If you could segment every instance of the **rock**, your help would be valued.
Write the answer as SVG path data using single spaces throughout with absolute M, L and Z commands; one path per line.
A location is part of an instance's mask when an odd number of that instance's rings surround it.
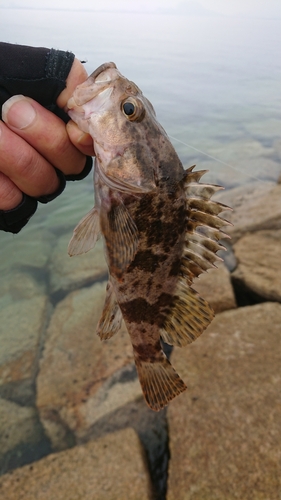
M 146 457 L 153 486 L 153 491 L 151 496 L 153 500 L 165 498 L 166 492 L 166 483 L 169 457 L 168 438 L 168 432 L 166 414 L 167 408 L 159 412 L 152 411 L 145 403 L 143 395 L 137 400 L 133 401 L 100 419 L 96 423 L 92 428 L 91 432 L 84 442 L 97 439 L 109 433 L 126 428 L 133 428 L 139 437 L 144 448 Z
M 44 294 L 46 291 L 46 283 L 42 282 L 38 283 L 32 275 L 27 272 L 17 271 L 10 271 L 1 273 L 0 301 L 5 299 L 5 303 L 11 303 L 19 300 L 32 298 L 36 296 Z
M 281 250 L 281 229 L 277 230 L 261 231 L 256 233 L 248 234 L 242 237 L 234 246 L 235 254 L 238 260 L 238 266 L 233 274 L 233 278 L 240 284 L 242 284 L 259 296 L 269 300 L 281 302 L 281 268 L 280 264 Z
M 41 218 L 45 228 L 49 228 L 52 233 L 58 237 L 68 232 L 70 238 L 75 227 L 82 218 L 94 205 L 94 198 L 93 175 L 91 172 L 87 177 L 77 182 L 68 182 L 63 193 L 50 204 L 46 204 L 41 210 L 37 210 L 36 216 Z
M 26 227 L 23 232 L 18 234 L 15 240 L 15 236 L 11 234 L 1 234 L 1 255 L 0 270 L 5 271 L 8 269 L 14 269 L 24 270 L 26 267 L 38 270 L 45 267 L 52 250 L 52 246 L 54 241 L 54 236 L 50 232 L 32 224 Z
M 221 130 L 219 134 L 222 140 L 216 143 L 215 139 L 210 143 L 204 144 L 204 151 L 208 151 L 208 159 L 201 157 L 199 153 L 190 160 L 189 165 L 196 163 L 201 168 L 205 168 L 209 170 L 208 174 L 204 177 L 204 182 L 207 178 L 209 182 L 220 185 L 228 189 L 254 182 L 268 180 L 276 182 L 280 172 L 280 164 L 276 148 L 274 144 L 273 137 L 279 136 L 276 133 L 276 121 L 274 135 L 267 131 L 269 137 L 265 137 L 265 128 L 263 123 L 263 132 L 257 139 L 244 133 L 230 141 L 227 136 L 227 148 L 223 139 L 225 131 Z M 252 136 L 254 124 L 250 123 Z
M 217 263 L 218 269 L 211 269 L 206 273 L 202 274 L 197 280 L 195 280 L 193 288 L 198 291 L 201 296 L 209 302 L 215 313 L 221 312 L 228 309 L 236 308 L 236 303 L 229 272 L 224 265 L 224 263 Z
M 24 407 L 7 400 L 0 398 L 0 472 L 6 471 L 10 466 L 18 466 L 25 463 L 24 449 L 33 448 L 33 460 L 35 459 L 34 450 L 40 445 L 42 448 L 42 441 L 44 441 L 43 431 L 38 418 L 35 408 L 29 407 Z
M 37 382 L 37 406 L 39 410 L 41 420 L 53 445 L 57 449 L 62 449 L 68 446 L 69 430 L 77 438 L 81 438 L 101 416 L 123 405 L 141 394 L 138 382 L 135 375 L 131 376 L 133 357 L 130 339 L 124 325 L 117 335 L 105 342 L 101 342 L 95 331 L 103 308 L 105 293 L 106 283 L 101 283 L 69 294 L 56 308 L 48 328 L 46 342 Z
M 67 249 L 71 234 L 67 233 L 59 238 L 56 246 L 53 252 L 50 263 L 50 293 L 56 293 L 61 290 L 68 292 L 82 287 L 102 279 L 105 279 L 107 275 L 107 267 L 105 261 L 102 241 L 98 241 L 94 250 L 82 255 L 70 257 L 68 254 Z
M 136 434 L 132 429 L 126 429 L 106 436 L 96 441 L 65 451 L 51 455 L 31 465 L 23 467 L 3 476 L 0 480 L 0 497 L 6 500 L 49 500 L 53 499 L 60 500 L 118 500 L 122 499 L 131 500 L 147 500 L 151 498 L 151 484 L 144 460 L 142 447 Z
M 277 303 L 264 303 L 221 313 L 216 317 L 207 330 L 196 342 L 186 349 L 175 349 L 172 355 L 172 363 L 187 384 L 187 391 L 174 400 L 168 407 L 168 422 L 170 433 L 170 449 L 171 455 L 168 485 L 168 500 L 181 499 L 191 500 L 278 499 L 281 489 L 281 457 L 280 453 L 281 441 L 281 393 L 280 389 L 281 343 L 280 329 L 281 319 L 281 305 Z
M 230 159 L 230 165 L 233 165 L 233 168 L 222 168 L 221 165 L 216 168 L 217 171 L 216 178 L 214 178 L 214 171 L 212 176 L 213 183 L 216 183 L 228 189 L 238 188 L 242 186 L 250 186 L 254 183 L 258 182 L 263 183 L 271 182 L 276 183 L 280 173 L 280 163 L 272 159 L 263 156 L 256 158 L 249 156 L 241 160 L 236 159 L 235 166 Z
M 0 397 L 9 400 L 18 404 L 21 406 L 35 406 L 35 387 L 34 378 L 29 378 L 31 379 L 26 379 L 15 381 L 8 383 L 3 384 L 5 385 L 0 385 Z
M 262 183 L 253 183 L 245 186 L 241 186 L 227 191 L 217 193 L 216 199 L 233 208 L 233 212 L 228 211 L 222 214 L 228 220 L 233 224 L 233 227 L 228 227 L 226 232 L 230 235 L 232 244 L 236 242 L 241 236 L 247 232 L 259 231 L 269 229 L 281 229 L 281 185 L 268 182 Z
M 22 381 L 28 379 L 34 379 L 41 335 L 42 335 L 48 315 L 48 301 L 46 296 L 41 295 L 26 299 L 13 301 L 8 303 L 0 301 L 1 312 L 0 335 L 0 385 L 12 382 Z
M 33 436 L 36 419 L 36 412 L 34 408 L 26 407 L 22 407 L 12 402 L 0 398 L 0 427 L 1 431 L 0 436 L 0 454 L 1 458 L 8 450 L 10 450 L 23 441 L 28 441 Z

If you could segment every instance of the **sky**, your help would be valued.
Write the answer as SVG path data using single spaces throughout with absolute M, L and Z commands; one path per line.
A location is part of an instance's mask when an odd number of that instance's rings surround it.
M 281 0 L 179 0 L 178 2 L 174 0 L 78 0 L 40 0 L 40 8 L 54 8 L 77 9 L 81 9 L 125 11 L 123 10 L 150 12 L 160 10 L 164 11 L 170 9 L 188 13 L 196 13 L 200 14 L 209 11 L 223 15 L 249 17 L 281 18 Z M 38 8 L 38 0 L 1 0 L 1 7 L 20 7 L 27 8 L 29 7 Z

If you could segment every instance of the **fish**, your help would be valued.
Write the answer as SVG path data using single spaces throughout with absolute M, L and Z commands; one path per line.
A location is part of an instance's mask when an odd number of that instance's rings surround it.
M 183 347 L 197 339 L 212 321 L 214 313 L 208 302 L 198 294 L 192 286 L 195 278 L 212 267 L 216 267 L 216 261 L 221 259 L 216 253 L 223 248 L 220 239 L 227 236 L 221 229 L 229 223 L 219 215 L 228 207 L 210 198 L 222 187 L 200 182 L 206 170 L 196 171 L 194 166 L 185 170 L 166 132 L 157 120 L 153 106 L 136 85 L 121 74 L 114 62 L 108 62 L 98 67 L 87 80 L 76 88 L 67 105 L 69 116 L 81 130 L 92 135 L 95 152 L 94 183 L 95 205 L 82 219 L 74 231 L 67 250 L 70 256 L 82 254 L 92 249 L 98 239 L 102 236 L 109 275 L 104 306 L 96 331 L 101 340 L 107 340 L 117 333 L 124 321 L 131 340 L 137 372 L 146 403 L 154 411 L 160 411 L 176 396 L 186 390 L 187 386 L 173 367 L 163 351 L 162 342 L 175 346 Z

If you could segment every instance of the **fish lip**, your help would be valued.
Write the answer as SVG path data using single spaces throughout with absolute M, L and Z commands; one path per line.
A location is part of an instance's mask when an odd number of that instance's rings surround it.
M 111 68 L 117 69 L 117 67 L 114 62 L 108 62 L 104 63 L 94 70 L 94 72 L 90 75 L 90 79 L 91 78 L 94 80 L 103 72 L 108 69 Z
M 86 81 L 76 87 L 74 91 L 73 96 L 69 99 L 65 108 L 64 109 L 67 113 L 71 110 L 78 107 L 83 106 L 83 105 L 97 96 L 107 88 L 111 85 L 111 80 L 107 79 L 103 81 L 96 82 L 97 77 L 106 70 L 111 69 L 116 69 L 118 73 L 117 67 L 114 62 L 106 62 L 101 65 L 88 77 Z M 90 88 L 90 95 L 87 95 L 87 90 L 89 91 Z M 87 97 L 85 97 L 85 90 L 86 94 Z

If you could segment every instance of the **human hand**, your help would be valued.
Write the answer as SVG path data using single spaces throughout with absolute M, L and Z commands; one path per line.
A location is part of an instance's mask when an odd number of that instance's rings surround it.
M 4 123 L 0 122 L 0 210 L 10 210 L 18 206 L 23 198 L 23 193 L 36 198 L 56 192 L 59 187 L 60 181 L 54 166 L 66 175 L 79 174 L 85 168 L 86 156 L 94 156 L 93 142 L 90 136 L 80 131 L 74 122 L 70 121 L 67 125 L 59 118 L 32 99 L 22 96 L 13 96 L 2 106 L 2 115 Z M 57 100 L 57 105 L 63 109 L 77 85 L 86 80 L 87 74 L 82 64 L 75 58 L 67 79 L 67 86 L 60 94 Z

